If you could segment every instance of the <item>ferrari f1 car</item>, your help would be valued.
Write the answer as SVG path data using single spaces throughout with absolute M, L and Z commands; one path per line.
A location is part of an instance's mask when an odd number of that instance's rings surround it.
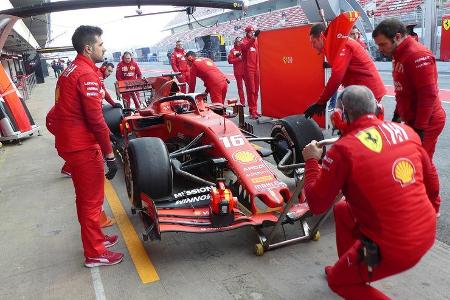
M 134 84 L 133 91 L 150 87 L 153 93 L 147 108 L 136 111 L 104 106 L 104 117 L 110 129 L 113 143 L 123 160 L 127 193 L 132 205 L 132 213 L 140 215 L 144 225 L 143 240 L 161 239 L 161 233 L 169 232 L 207 233 L 225 231 L 251 225 L 256 231 L 258 239 L 255 247 L 257 255 L 262 255 L 265 251 L 295 242 L 320 239 L 318 228 L 324 217 L 312 228 L 308 224 L 311 214 L 302 194 L 302 174 L 300 168 L 304 165 L 301 150 L 312 140 L 323 140 L 323 134 L 315 122 L 299 114 L 279 120 L 273 127 L 270 137 L 259 137 L 253 134 L 251 126 L 245 123 L 241 107 L 232 100 L 226 105 L 209 104 L 205 102 L 205 94 L 181 94 L 173 74 L 148 78 Z M 280 238 L 277 231 L 288 224 L 299 225 L 295 238 Z M 298 181 L 293 193 L 280 178 L 281 173 Z M 174 179 L 181 182 L 189 189 L 180 191 L 174 190 Z M 267 148 L 258 147 L 255 142 L 268 144 Z M 238 125 L 229 119 L 238 116 Z M 277 166 L 266 161 L 272 157 Z

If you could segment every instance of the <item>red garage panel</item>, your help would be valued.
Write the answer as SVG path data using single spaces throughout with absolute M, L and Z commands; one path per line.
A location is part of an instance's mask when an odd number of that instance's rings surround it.
M 16 92 L 16 88 L 14 84 L 8 76 L 2 65 L 0 65 L 0 91 L 1 97 L 5 100 L 6 104 L 11 112 L 14 119 L 20 131 L 23 132 L 31 130 L 31 125 L 30 120 L 22 103 L 17 93 Z
M 324 72 L 323 65 L 324 57 L 311 47 L 309 39 L 310 24 L 305 26 L 277 29 L 262 32 L 258 38 L 259 47 L 260 71 L 260 84 L 262 104 L 262 111 L 263 115 L 277 118 L 281 118 L 289 115 L 298 114 L 302 114 L 307 107 L 318 99 L 324 87 Z M 324 127 L 324 117 L 317 119 L 320 126 Z
M 450 15 L 444 15 L 442 19 L 441 39 L 440 58 L 441 60 L 446 61 L 450 61 Z

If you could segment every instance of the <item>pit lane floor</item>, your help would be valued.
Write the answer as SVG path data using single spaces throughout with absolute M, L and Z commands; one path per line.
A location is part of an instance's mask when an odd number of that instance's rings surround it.
M 323 267 L 336 261 L 334 225 L 331 219 L 321 227 L 321 241 L 294 245 L 268 252 L 262 257 L 257 257 L 252 253 L 256 240 L 254 232 L 247 228 L 224 233 L 204 235 L 165 233 L 160 242 L 132 243 L 127 247 L 123 241 L 134 235 L 132 228 L 138 233 L 143 229 L 137 216 L 131 215 L 121 172 L 112 181 L 111 191 L 118 197 L 120 208 L 113 207 L 118 221 L 131 222 L 131 230 L 126 231 L 125 238 L 117 224 L 104 232 L 119 234 L 121 242 L 112 249 L 125 252 L 125 261 L 116 266 L 90 269 L 82 267 L 83 259 L 71 180 L 61 176 L 59 171 L 63 161 L 56 154 L 53 137 L 45 128 L 45 115 L 53 103 L 55 80 L 47 77 L 46 83 L 37 86 L 27 104 L 37 123 L 42 126 L 42 136 L 29 138 L 21 145 L 4 145 L 0 150 L 0 280 L 0 299 L 123 299 L 245 299 L 338 299 L 329 289 L 323 274 Z M 374 284 L 395 299 L 450 299 L 450 246 L 437 240 L 434 247 L 415 268 L 397 276 Z M 448 162 L 445 158 L 449 144 L 447 126 L 438 146 L 436 161 L 441 175 L 441 191 L 444 203 L 440 224 L 448 224 L 449 217 L 448 206 Z M 160 280 L 143 284 L 135 263 L 129 254 L 142 246 L 146 254 Z M 440 239 L 448 243 L 448 226 L 439 227 Z M 257 130 L 266 133 L 271 124 L 262 124 Z M 105 200 L 105 210 L 111 215 L 111 207 Z M 229 95 L 234 96 L 236 92 L 232 83 Z M 149 273 L 154 272 L 148 268 L 142 271 Z M 385 99 L 386 106 L 393 100 Z

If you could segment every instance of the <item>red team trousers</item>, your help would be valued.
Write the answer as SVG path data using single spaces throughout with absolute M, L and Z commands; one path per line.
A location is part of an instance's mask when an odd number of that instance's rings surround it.
M 374 268 L 371 277 L 369 278 L 367 266 L 360 258 L 361 239 L 361 233 L 359 232 L 347 201 L 341 199 L 334 207 L 334 215 L 336 226 L 336 242 L 339 259 L 328 273 L 327 277 L 329 286 L 333 291 L 342 297 L 347 300 L 358 300 L 362 299 L 366 300 L 377 299 L 391 299 L 380 291 L 370 286 L 367 282 L 374 281 L 399 273 L 411 267 L 410 263 L 407 265 L 399 263 L 397 258 L 390 257 L 389 252 L 383 253 L 379 265 Z
M 104 236 L 99 225 L 99 219 L 104 199 L 104 164 L 101 150 L 91 149 L 78 151 L 61 153 L 59 154 L 66 162 L 70 169 L 73 183 L 75 188 L 77 213 L 81 229 L 81 237 L 83 245 L 85 257 L 97 257 L 105 253 L 104 240 Z

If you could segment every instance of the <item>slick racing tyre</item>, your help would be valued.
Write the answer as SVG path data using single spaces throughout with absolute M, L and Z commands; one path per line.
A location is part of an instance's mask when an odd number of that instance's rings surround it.
M 161 198 L 166 197 L 172 194 L 173 182 L 173 177 L 172 170 L 168 153 L 166 146 L 161 139 L 151 137 L 135 138 L 129 142 L 127 149 L 127 156 L 129 168 L 130 179 L 127 183 L 127 189 L 130 193 L 130 200 L 135 208 L 142 208 L 142 203 L 140 197 L 141 192 L 147 195 L 156 202 Z M 128 174 L 125 169 L 125 176 Z
M 275 138 L 275 142 L 271 146 L 274 159 L 277 164 L 281 161 L 289 149 L 294 153 L 286 163 L 287 164 L 292 164 L 303 163 L 304 161 L 302 154 L 303 148 L 313 140 L 319 141 L 324 139 L 323 133 L 315 121 L 305 118 L 304 115 L 292 115 L 277 121 L 274 125 L 271 132 L 271 137 Z M 293 178 L 295 169 L 281 171 L 287 176 Z
M 104 105 L 103 106 L 103 114 L 105 121 L 105 122 L 112 133 L 119 136 L 120 134 L 120 125 L 123 117 L 121 108 L 113 108 L 110 104 L 106 104 Z

